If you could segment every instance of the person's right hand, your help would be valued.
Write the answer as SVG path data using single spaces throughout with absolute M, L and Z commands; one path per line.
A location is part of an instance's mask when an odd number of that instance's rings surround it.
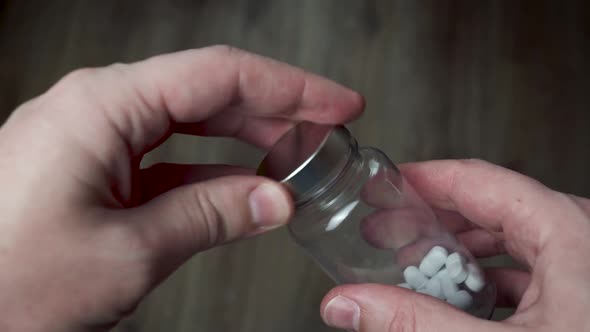
M 487 274 L 489 279 L 495 283 L 498 290 L 497 306 L 518 306 L 515 314 L 501 323 L 478 319 L 433 298 L 398 287 L 381 285 L 346 285 L 335 288 L 324 299 L 320 310 L 327 325 L 359 332 L 448 332 L 475 331 L 479 332 L 522 331 L 590 331 L 590 315 L 586 314 L 590 306 L 590 263 L 586 255 L 590 254 L 590 200 L 554 191 L 531 179 L 515 172 L 481 161 L 469 160 L 465 161 L 436 161 L 402 165 L 401 172 L 429 204 L 446 211 L 444 217 L 455 216 L 454 231 L 461 231 L 457 236 L 475 256 L 484 257 L 507 253 L 527 266 L 527 271 L 505 268 L 488 269 Z M 481 227 L 472 227 L 468 220 Z
M 106 331 L 131 312 L 150 291 L 193 255 L 213 247 L 255 235 L 286 224 L 293 212 L 293 203 L 286 189 L 275 181 L 254 175 L 254 170 L 228 165 L 157 164 L 147 168 L 139 167 L 143 156 L 175 133 L 203 136 L 228 136 L 266 149 L 299 121 L 329 124 L 345 123 L 361 114 L 365 102 L 359 94 L 324 78 L 273 60 L 227 46 L 215 46 L 153 57 L 139 62 L 78 70 L 68 75 L 44 93 L 20 106 L 0 129 L 0 327 L 0 331 L 87 332 Z

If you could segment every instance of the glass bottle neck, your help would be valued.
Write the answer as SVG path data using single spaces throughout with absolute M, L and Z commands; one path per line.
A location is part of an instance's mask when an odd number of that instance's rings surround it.
M 333 169 L 324 179 L 313 186 L 306 194 L 301 196 L 295 203 L 296 207 L 296 213 L 298 215 L 311 213 L 315 214 L 328 212 L 334 208 L 337 208 L 338 202 L 342 202 L 347 201 L 346 196 L 356 196 L 357 192 L 364 182 L 364 176 L 368 176 L 368 172 L 365 166 L 355 138 L 351 138 L 349 146 L 348 156 L 345 163 Z

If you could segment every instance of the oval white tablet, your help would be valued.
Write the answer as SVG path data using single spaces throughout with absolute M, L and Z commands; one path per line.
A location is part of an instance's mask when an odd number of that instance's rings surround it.
M 431 278 L 427 283 L 424 288 L 419 289 L 418 292 L 423 294 L 430 295 L 430 296 L 444 300 L 442 291 L 441 282 L 438 278 Z
M 449 255 L 446 261 L 446 269 L 448 272 L 448 274 L 453 281 L 458 284 L 466 280 L 468 273 L 467 269 L 465 265 L 465 258 L 458 253 L 454 253 Z
M 459 291 L 459 287 L 458 286 L 450 277 L 446 276 L 447 277 L 439 277 L 438 279 L 440 280 L 441 284 L 441 288 L 444 298 L 447 299 L 451 298 L 455 293 Z
M 468 275 L 465 281 L 465 286 L 474 292 L 479 292 L 484 288 L 485 284 L 485 280 L 478 267 L 473 264 L 468 264 L 467 267 Z
M 430 277 L 434 276 L 445 264 L 448 256 L 448 253 L 446 249 L 440 246 L 435 246 L 426 254 L 419 265 L 419 268 L 422 273 L 427 276 Z
M 415 266 L 409 266 L 403 272 L 406 283 L 407 283 L 414 289 L 419 289 L 424 287 L 428 281 L 428 278 Z

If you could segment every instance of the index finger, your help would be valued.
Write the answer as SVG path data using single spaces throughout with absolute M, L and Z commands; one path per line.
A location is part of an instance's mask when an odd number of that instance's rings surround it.
M 438 208 L 457 211 L 470 220 L 489 230 L 504 233 L 507 251 L 533 266 L 538 255 L 550 247 L 555 248 L 551 253 L 563 257 L 562 249 L 570 247 L 580 237 L 588 237 L 588 227 L 584 226 L 587 222 L 574 202 L 566 195 L 553 191 L 537 181 L 507 169 L 478 160 L 446 160 L 400 165 L 401 172 L 428 203 Z M 578 243 L 585 243 L 584 239 Z
M 289 128 L 289 123 L 280 122 L 285 119 L 335 124 L 351 120 L 363 110 L 363 99 L 359 94 L 322 77 L 308 73 L 300 69 L 263 57 L 225 46 L 217 46 L 158 56 L 130 65 L 120 65 L 74 72 L 47 93 L 80 94 L 88 112 L 80 112 L 80 107 L 59 108 L 61 112 L 68 112 L 68 117 L 92 124 L 93 130 L 102 135 L 109 131 L 125 142 L 134 157 L 153 147 L 174 129 L 174 124 L 201 124 L 201 133 L 237 136 L 241 133 L 258 133 L 258 137 L 251 139 L 258 144 L 268 144 L 268 140 L 276 137 Z M 206 121 L 217 117 L 212 126 L 205 126 Z M 98 137 L 91 139 L 108 142 L 108 137 Z M 256 117 L 255 121 L 246 121 L 245 115 Z M 228 110 L 235 111 L 228 115 Z

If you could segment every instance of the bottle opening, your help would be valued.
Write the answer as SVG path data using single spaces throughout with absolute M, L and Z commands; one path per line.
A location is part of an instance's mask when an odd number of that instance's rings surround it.
M 350 154 L 350 144 L 351 136 L 347 129 L 341 126 L 324 125 L 307 122 L 302 122 L 296 125 L 279 139 L 267 154 L 259 166 L 257 174 L 284 183 L 294 196 L 296 200 L 325 185 L 331 181 L 346 164 Z

